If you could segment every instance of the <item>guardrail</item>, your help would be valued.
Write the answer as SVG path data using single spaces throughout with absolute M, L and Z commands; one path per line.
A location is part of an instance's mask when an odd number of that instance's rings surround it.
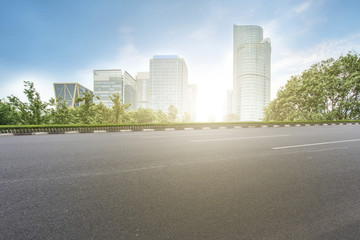
M 313 121 L 293 122 L 225 122 L 203 123 L 179 123 L 157 124 L 126 124 L 84 125 L 10 125 L 0 125 L 0 134 L 5 135 L 29 135 L 52 134 L 77 133 L 111 132 L 136 131 L 151 131 L 174 130 L 185 130 L 208 129 L 244 128 L 278 127 L 307 126 L 312 126 L 321 125 L 325 126 L 334 125 L 345 125 L 360 124 L 360 120 L 352 120 L 348 121 L 322 121 L 317 122 Z

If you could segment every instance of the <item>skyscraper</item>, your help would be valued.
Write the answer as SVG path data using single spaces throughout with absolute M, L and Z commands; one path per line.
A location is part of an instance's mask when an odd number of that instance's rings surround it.
M 270 39 L 268 38 L 263 39 L 263 30 L 260 26 L 252 25 L 238 26 L 234 24 L 233 31 L 233 95 L 234 99 L 233 104 L 233 110 L 240 121 L 259 121 L 263 116 L 263 110 L 270 100 L 270 78 L 271 46 Z
M 137 107 L 140 108 L 148 108 L 149 88 L 149 72 L 138 72 L 136 78 L 136 97 Z
M 136 82 L 134 78 L 129 74 L 125 70 L 124 75 L 120 69 L 115 69 L 111 70 L 93 70 L 94 78 L 94 103 L 98 104 L 98 103 L 102 102 L 105 106 L 111 108 L 113 104 L 110 98 L 114 93 L 119 93 L 123 103 L 130 103 L 131 105 L 129 109 L 136 109 Z M 97 96 L 99 99 L 98 101 Z
M 150 61 L 149 95 L 149 107 L 154 110 L 161 110 L 166 113 L 167 113 L 170 105 L 174 105 L 178 111 L 178 118 L 181 118 L 184 112 L 186 112 L 186 98 L 188 77 L 188 73 L 186 65 L 184 59 L 178 57 L 173 55 L 162 55 L 160 56 L 154 56 Z

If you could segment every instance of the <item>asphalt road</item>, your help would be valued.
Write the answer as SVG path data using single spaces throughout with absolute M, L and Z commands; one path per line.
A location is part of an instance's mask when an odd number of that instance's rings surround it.
M 333 126 L 176 131 L 56 135 L 0 137 L 0 239 L 302 239 L 359 239 L 360 233 L 360 125 L 355 125 Z

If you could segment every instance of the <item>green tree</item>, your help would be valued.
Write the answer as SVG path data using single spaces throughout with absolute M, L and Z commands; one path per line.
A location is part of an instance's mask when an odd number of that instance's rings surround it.
M 264 121 L 283 121 L 326 120 L 348 120 L 360 118 L 360 58 L 358 53 L 354 52 L 350 52 L 346 55 L 340 57 L 336 60 L 331 58 L 327 60 L 315 64 L 301 74 L 296 76 L 292 76 L 285 86 L 278 91 L 277 96 L 264 110 Z
M 101 102 L 100 103 L 95 105 L 94 107 L 95 113 L 93 121 L 93 123 L 99 124 L 103 124 L 110 123 L 111 121 L 111 119 L 112 111 Z
M 155 119 L 155 117 L 154 113 L 152 109 L 139 108 L 137 111 L 137 122 L 140 123 L 153 123 Z
M 161 110 L 159 110 L 155 112 L 155 119 L 156 119 L 155 121 L 159 123 L 168 123 L 169 121 L 168 116 Z
M 65 101 L 60 98 L 58 101 L 54 101 L 56 100 L 52 98 L 49 101 L 49 105 L 52 106 L 52 107 L 50 111 L 50 123 L 57 124 L 69 124 L 74 122 L 74 110 L 68 107 L 67 106 Z
M 93 119 L 95 115 L 95 104 L 91 101 L 93 101 L 94 94 L 93 96 L 91 93 L 83 93 L 84 96 L 76 99 L 75 102 L 80 103 L 82 103 L 76 109 L 76 111 L 75 111 L 79 122 L 83 124 L 88 124 L 92 123 Z
M 176 122 L 177 118 L 178 111 L 174 105 L 170 105 L 168 109 L 168 118 L 170 122 Z
M 138 111 L 131 110 L 124 113 L 123 121 L 126 123 L 137 123 L 138 121 Z
M 0 98 L 0 125 L 15 125 L 19 123 L 19 117 L 18 113 L 14 107 L 9 103 L 4 100 L 1 100 Z
M 48 122 L 48 111 L 47 109 L 48 103 L 41 101 L 40 95 L 36 90 L 33 83 L 29 81 L 24 81 L 24 88 L 25 86 L 24 92 L 27 98 L 28 102 L 25 103 L 15 96 L 12 95 L 8 97 L 9 101 L 12 105 L 19 113 L 20 122 L 23 124 L 35 125 L 44 124 Z
M 113 103 L 113 105 L 112 110 L 115 123 L 120 123 L 123 121 L 123 117 L 125 112 L 131 105 L 131 104 L 123 104 L 119 93 L 114 93 L 112 97 L 111 95 L 110 98 Z

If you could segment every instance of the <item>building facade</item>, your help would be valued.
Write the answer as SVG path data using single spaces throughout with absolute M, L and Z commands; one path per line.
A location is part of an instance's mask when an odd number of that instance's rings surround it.
M 271 48 L 270 38 L 263 39 L 263 30 L 260 26 L 252 25 L 238 26 L 234 24 L 233 31 L 233 113 L 238 117 L 240 121 L 260 121 L 263 117 L 263 110 L 270 100 Z
M 161 110 L 166 113 L 167 113 L 170 105 L 175 106 L 178 111 L 178 118 L 181 118 L 186 111 L 187 113 L 186 104 L 186 100 L 188 76 L 187 66 L 186 65 L 184 59 L 178 57 L 174 55 L 162 55 L 160 56 L 154 56 L 150 61 L 149 91 L 149 108 L 150 108 L 156 111 Z
M 82 102 L 76 102 L 77 98 L 85 96 L 84 95 L 84 93 L 89 93 L 93 95 L 93 92 L 87 88 L 77 83 L 54 83 L 54 87 L 55 99 L 58 104 L 59 101 L 63 101 L 65 102 L 67 107 L 72 107 L 76 108 L 82 104 Z
M 136 78 L 136 97 L 137 107 L 140 108 L 149 108 L 149 72 L 138 72 Z
M 113 104 L 110 98 L 113 94 L 118 93 L 121 98 L 123 103 L 127 103 L 131 104 L 130 109 L 136 109 L 136 80 L 128 73 L 125 70 L 124 74 L 121 69 L 113 69 L 109 70 L 93 70 L 94 82 L 94 103 L 98 105 L 101 101 L 107 108 L 112 108 Z

